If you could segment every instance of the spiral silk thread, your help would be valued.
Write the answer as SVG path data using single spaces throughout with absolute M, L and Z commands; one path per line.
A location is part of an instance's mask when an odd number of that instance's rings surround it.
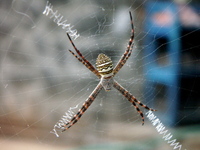
M 74 40 L 80 36 L 81 35 L 77 34 L 77 30 L 73 29 L 75 30 L 71 29 L 74 27 L 69 24 L 65 22 L 67 22 L 67 20 L 66 19 L 62 19 L 64 18 L 62 14 L 61 16 L 60 12 L 59 14 L 57 10 L 55 11 L 53 10 L 53 6 L 49 2 L 48 0 L 44 11 L 43 10 L 43 14 L 47 16 L 49 15 L 50 20 L 51 19 L 53 18 L 53 20 L 58 26 L 62 26 L 62 29 L 66 30 L 67 34 L 68 32 L 69 34 L 73 39 L 74 37 Z
M 159 134 L 161 134 L 163 139 L 171 146 L 174 148 L 172 149 L 176 149 L 180 150 L 182 149 L 182 145 L 180 144 L 178 143 L 180 142 L 176 142 L 177 140 L 172 138 L 173 136 L 165 127 L 162 123 L 157 117 L 157 116 L 154 115 L 152 111 L 148 111 L 146 114 L 147 117 L 155 128 Z
M 74 106 L 76 107 L 70 107 L 70 108 L 66 113 L 65 111 L 65 115 L 63 115 L 61 119 L 54 125 L 54 129 L 49 133 L 51 133 L 55 134 L 58 138 L 59 136 L 57 132 L 57 130 L 61 130 L 61 132 L 64 128 L 65 130 L 65 125 L 69 123 L 69 122 L 75 114 L 74 109 L 77 109 L 78 107 L 78 105 Z

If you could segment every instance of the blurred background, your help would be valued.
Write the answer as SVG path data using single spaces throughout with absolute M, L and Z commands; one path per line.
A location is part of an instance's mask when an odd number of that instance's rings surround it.
M 49 149 L 56 150 L 103 149 L 109 150 L 113 149 L 126 150 L 169 150 L 173 149 L 156 130 L 145 116 L 145 125 L 141 126 L 141 118 L 131 104 L 119 92 L 114 89 L 109 92 L 102 90 L 94 102 L 79 121 L 70 129 L 62 133 L 58 132 L 60 138 L 51 133 L 55 125 L 70 108 L 78 106 L 74 111 L 78 110 L 99 82 L 95 75 L 73 57 L 68 50 L 74 50 L 67 37 L 64 29 L 54 21 L 54 16 L 48 15 L 43 15 L 47 2 L 46 0 L 9 0 L 0 2 L 0 148 L 7 150 L 14 149 L 19 150 L 28 149 L 41 150 Z M 83 55 L 94 65 L 99 53 L 104 53 L 111 57 L 115 66 L 125 50 L 129 40 L 131 31 L 129 10 L 133 15 L 135 30 L 135 35 L 133 52 L 126 64 L 115 77 L 116 80 L 142 102 L 158 111 L 154 113 L 185 149 L 196 150 L 200 149 L 200 95 L 199 91 L 200 87 L 200 0 L 190 0 L 163 1 L 155 0 L 126 0 L 122 1 L 94 0 L 86 0 L 82 1 L 76 0 L 53 0 L 47 3 L 51 4 L 54 12 L 58 11 L 66 22 L 81 35 L 74 42 Z M 141 108 L 144 114 L 148 111 Z

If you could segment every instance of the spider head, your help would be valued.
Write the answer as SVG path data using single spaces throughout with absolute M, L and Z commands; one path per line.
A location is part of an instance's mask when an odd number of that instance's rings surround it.
M 113 76 L 113 64 L 111 59 L 106 55 L 101 53 L 101 54 L 98 55 L 96 62 L 96 66 L 98 71 L 102 77 L 109 77 Z

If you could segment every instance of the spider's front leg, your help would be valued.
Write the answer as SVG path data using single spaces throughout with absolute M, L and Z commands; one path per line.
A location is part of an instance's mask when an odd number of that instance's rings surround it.
M 133 44 L 134 38 L 134 26 L 132 18 L 132 16 L 131 12 L 129 12 L 130 16 L 131 26 L 131 34 L 130 39 L 128 43 L 127 48 L 122 56 L 115 67 L 113 72 L 114 74 L 114 75 L 118 73 L 118 72 L 124 65 L 128 59 L 131 55 L 133 46 L 134 42 Z
M 103 88 L 100 82 L 99 83 L 91 94 L 88 98 L 83 105 L 81 109 L 79 109 L 78 113 L 75 115 L 74 116 L 71 120 L 64 125 L 63 126 L 64 129 L 61 131 L 63 132 L 68 129 L 76 123 L 81 117 L 88 108 L 90 106 L 97 96 L 102 89 Z
M 68 33 L 67 34 L 67 35 L 72 45 L 79 56 L 78 56 L 73 52 L 70 50 L 68 51 L 77 59 L 91 71 L 98 77 L 100 78 L 101 77 L 99 73 L 93 66 L 82 54 L 76 47 Z

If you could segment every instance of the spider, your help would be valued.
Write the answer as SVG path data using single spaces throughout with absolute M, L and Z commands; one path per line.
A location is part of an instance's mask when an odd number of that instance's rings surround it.
M 70 121 L 66 122 L 62 127 L 63 131 L 67 130 L 77 122 L 92 103 L 95 99 L 101 90 L 104 88 L 105 91 L 110 91 L 112 87 L 113 87 L 118 90 L 121 94 L 131 102 L 137 111 L 140 115 L 142 119 L 142 125 L 144 125 L 144 116 L 142 112 L 136 104 L 136 103 L 145 108 L 152 111 L 157 111 L 143 104 L 139 101 L 130 93 L 116 81 L 113 78 L 124 65 L 128 59 L 131 55 L 133 46 L 134 34 L 134 28 L 131 11 L 129 11 L 130 18 L 131 24 L 131 35 L 127 48 L 115 67 L 113 69 L 113 64 L 111 60 L 107 55 L 103 54 L 99 54 L 96 60 L 96 68 L 87 60 L 85 58 L 77 48 L 73 42 L 71 38 L 67 32 L 68 37 L 70 42 L 77 53 L 79 55 L 76 55 L 73 51 L 69 50 L 70 53 L 84 65 L 99 78 L 100 78 L 100 81 L 94 90 L 86 100 L 83 105 L 76 114 L 72 117 Z

